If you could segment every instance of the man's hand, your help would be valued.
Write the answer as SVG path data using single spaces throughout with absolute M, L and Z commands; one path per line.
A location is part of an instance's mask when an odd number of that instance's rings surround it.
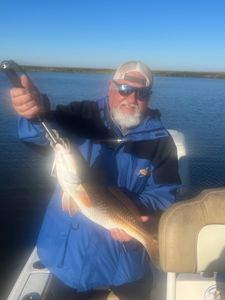
M 124 230 L 116 228 L 114 228 L 110 230 L 110 233 L 112 238 L 121 242 L 125 242 L 129 241 L 134 238 L 132 237 L 125 232 Z M 141 216 L 140 219 L 142 222 L 146 222 L 150 220 L 150 217 L 148 216 Z
M 34 118 L 38 115 L 44 112 L 44 108 L 42 107 L 41 102 L 40 100 L 41 96 L 27 76 L 23 75 L 20 78 L 23 88 L 12 88 L 10 91 L 12 102 L 13 107 L 19 115 L 25 118 L 30 119 Z

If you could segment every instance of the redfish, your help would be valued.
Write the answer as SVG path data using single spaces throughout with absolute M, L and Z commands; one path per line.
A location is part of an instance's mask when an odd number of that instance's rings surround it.
M 68 144 L 63 142 L 55 144 L 53 147 L 55 154 L 54 168 L 56 173 L 57 178 L 62 190 L 62 209 L 69 212 L 71 216 L 78 210 L 90 220 L 109 230 L 117 228 L 125 231 L 129 235 L 140 242 L 144 247 L 155 265 L 158 265 L 159 260 L 158 253 L 158 245 L 157 236 L 155 233 L 147 231 L 140 219 L 140 214 L 138 210 L 128 197 L 116 187 L 107 187 L 96 184 L 96 182 L 81 182 L 77 165 L 77 163 L 80 159 L 80 153 L 72 152 Z

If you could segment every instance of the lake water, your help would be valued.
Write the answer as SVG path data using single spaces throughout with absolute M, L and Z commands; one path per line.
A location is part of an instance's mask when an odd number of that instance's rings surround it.
M 27 147 L 18 140 L 17 133 L 17 117 L 10 105 L 9 96 L 9 89 L 10 85 L 4 75 L 0 72 L 0 195 L 1 235 L 4 245 L 0 258 L 2 270 L 15 268 L 15 260 L 19 269 L 23 261 L 19 262 L 19 258 L 24 251 L 31 248 L 35 243 L 43 216 L 54 182 L 49 176 L 52 162 L 51 158 L 43 156 Z M 207 188 L 225 186 L 225 81 L 221 79 L 162 77 L 155 77 L 152 97 L 150 105 L 155 108 L 159 108 L 162 114 L 162 121 L 167 128 L 179 130 L 184 134 L 186 141 L 190 178 L 190 189 L 195 190 L 201 190 Z M 30 72 L 30 76 L 43 94 L 47 92 L 53 107 L 59 103 L 67 103 L 84 99 L 97 99 L 105 95 L 107 91 L 107 83 L 111 76 L 103 74 Z

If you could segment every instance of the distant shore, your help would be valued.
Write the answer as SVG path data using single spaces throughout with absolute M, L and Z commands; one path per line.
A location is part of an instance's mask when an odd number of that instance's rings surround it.
M 104 68 L 103 69 L 97 68 L 92 68 L 70 67 L 52 67 L 24 65 L 23 67 L 26 71 L 30 71 L 57 72 L 71 72 L 76 73 L 74 72 L 83 73 L 88 73 L 107 74 L 111 74 L 115 71 L 114 69 L 110 69 Z M 225 72 L 206 72 L 184 71 L 169 71 L 153 70 L 153 74 L 157 76 L 181 77 L 195 77 L 212 78 L 216 78 L 225 79 Z

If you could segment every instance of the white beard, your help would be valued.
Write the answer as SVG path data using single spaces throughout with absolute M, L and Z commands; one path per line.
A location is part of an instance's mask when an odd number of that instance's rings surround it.
M 112 109 L 112 113 L 113 119 L 121 128 L 123 130 L 128 129 L 132 127 L 134 127 L 140 124 L 141 120 L 141 114 L 138 110 L 138 108 L 135 104 L 136 110 L 137 111 L 133 114 L 132 115 L 124 113 L 121 111 L 120 106 L 117 107 Z M 124 102 L 123 103 L 124 105 Z

